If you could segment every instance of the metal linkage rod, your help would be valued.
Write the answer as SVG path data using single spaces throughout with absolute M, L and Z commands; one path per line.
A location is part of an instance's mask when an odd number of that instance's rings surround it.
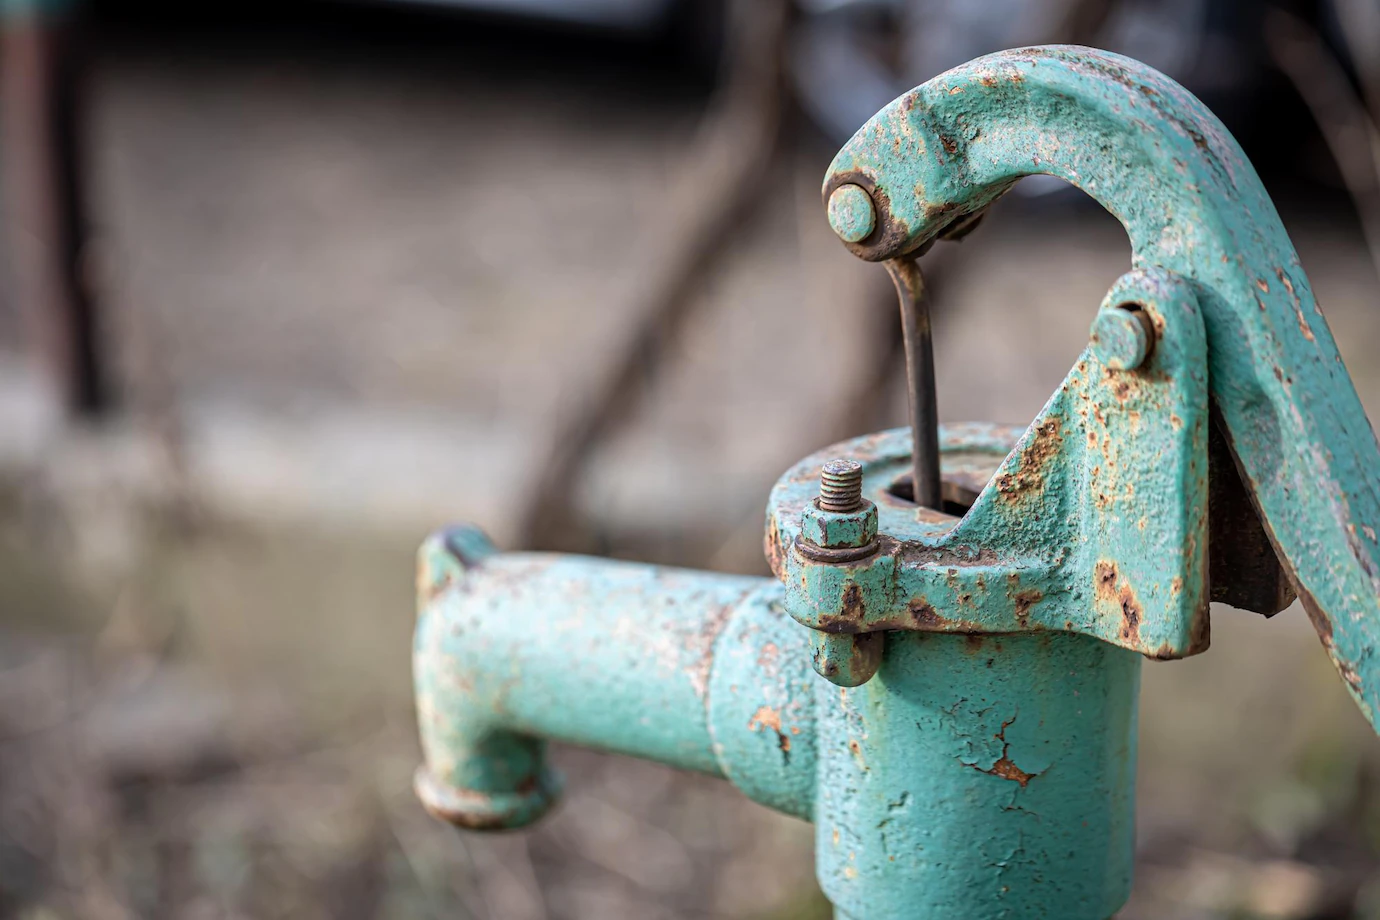
M 905 257 L 888 260 L 884 263 L 895 285 L 899 298 L 908 388 L 909 417 L 913 439 L 912 468 L 914 501 L 924 507 L 938 509 L 942 507 L 938 433 L 938 420 L 933 345 L 929 309 L 924 279 L 917 262 Z

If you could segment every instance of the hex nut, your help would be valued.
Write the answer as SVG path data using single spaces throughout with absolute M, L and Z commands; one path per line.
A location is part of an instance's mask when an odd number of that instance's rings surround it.
M 841 549 L 866 547 L 876 540 L 878 530 L 878 515 L 876 505 L 864 499 L 861 507 L 849 512 L 835 512 L 821 509 L 817 498 L 807 506 L 802 515 L 800 536 L 803 541 L 825 549 Z

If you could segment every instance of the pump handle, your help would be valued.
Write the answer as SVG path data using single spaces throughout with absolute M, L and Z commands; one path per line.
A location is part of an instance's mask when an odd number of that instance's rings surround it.
M 872 118 L 837 155 L 825 180 L 824 197 L 835 202 L 830 217 L 851 252 L 873 262 L 905 256 L 966 225 L 1026 174 L 1052 174 L 1084 190 L 1120 220 L 1131 239 L 1135 269 L 1165 268 L 1189 280 L 1202 310 L 1207 336 L 1210 394 L 1231 452 L 1270 541 L 1346 685 L 1374 726 L 1380 703 L 1380 448 L 1290 240 L 1261 182 L 1234 139 L 1201 102 L 1165 75 L 1120 55 L 1076 46 L 1044 46 L 995 53 L 954 69 L 901 96 Z M 846 219 L 857 225 L 859 195 L 833 197 L 836 189 L 859 185 L 876 209 L 867 235 L 840 229 Z

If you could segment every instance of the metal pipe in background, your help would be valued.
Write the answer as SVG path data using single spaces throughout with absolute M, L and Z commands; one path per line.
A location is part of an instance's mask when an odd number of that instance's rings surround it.
M 92 292 L 87 249 L 88 236 L 81 122 L 84 60 L 75 7 L 67 3 L 6 3 L 0 3 L 0 113 L 3 123 L 6 196 L 10 203 L 10 224 L 7 235 L 18 307 L 33 348 L 38 352 L 69 417 L 91 419 L 105 415 L 115 403 L 103 348 L 98 307 Z

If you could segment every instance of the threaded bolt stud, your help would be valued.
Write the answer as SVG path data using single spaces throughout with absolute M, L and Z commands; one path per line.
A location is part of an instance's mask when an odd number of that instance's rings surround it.
M 856 461 L 848 459 L 837 459 L 827 462 L 822 469 L 818 506 L 822 511 L 845 513 L 857 510 L 862 504 L 862 465 Z

